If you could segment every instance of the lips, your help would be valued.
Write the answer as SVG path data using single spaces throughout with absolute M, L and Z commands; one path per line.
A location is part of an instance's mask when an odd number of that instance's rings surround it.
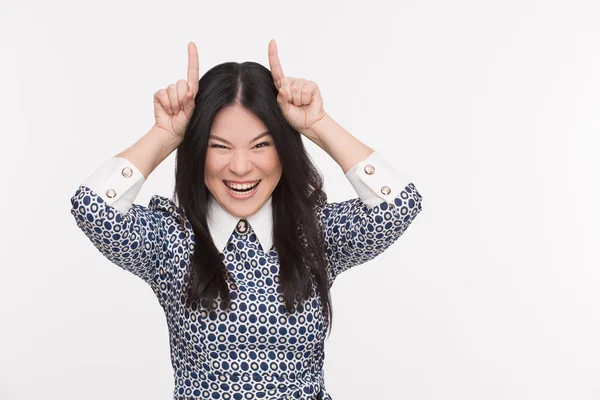
M 260 181 L 260 178 L 259 180 L 245 181 L 238 181 L 222 180 L 227 184 L 235 185 L 238 184 L 252 184 L 256 183 Z
M 258 180 L 256 181 L 247 181 L 243 183 L 245 183 L 247 187 L 242 189 L 242 188 L 238 189 L 233 187 L 230 184 L 234 181 L 223 181 L 224 183 L 229 189 L 234 190 L 241 193 L 248 192 L 249 192 L 256 188 L 261 181 L 262 180 Z
M 249 188 L 242 190 L 233 189 L 229 186 L 223 180 L 223 184 L 228 194 L 233 198 L 239 200 L 245 200 L 251 198 L 258 192 L 258 188 L 260 184 L 261 180 L 260 180 L 254 185 Z

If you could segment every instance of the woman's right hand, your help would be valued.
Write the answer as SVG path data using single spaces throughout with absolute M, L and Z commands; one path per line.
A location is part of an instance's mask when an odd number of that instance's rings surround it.
M 175 137 L 179 141 L 183 140 L 184 133 L 195 106 L 195 97 L 198 91 L 199 75 L 199 62 L 197 49 L 193 41 L 188 43 L 188 64 L 187 81 L 182 79 L 164 89 L 158 90 L 154 95 L 154 104 L 155 126 L 164 130 Z

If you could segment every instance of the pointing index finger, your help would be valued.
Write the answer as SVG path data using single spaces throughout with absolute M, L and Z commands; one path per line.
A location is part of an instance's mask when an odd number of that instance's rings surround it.
M 281 79 L 285 77 L 278 55 L 277 47 L 275 41 L 276 40 L 270 40 L 269 45 L 268 54 L 270 67 L 274 81 L 277 85 Z
M 196 46 L 193 42 L 188 42 L 188 63 L 187 80 L 190 87 L 193 93 L 196 94 L 198 90 L 199 76 L 199 61 L 198 52 Z

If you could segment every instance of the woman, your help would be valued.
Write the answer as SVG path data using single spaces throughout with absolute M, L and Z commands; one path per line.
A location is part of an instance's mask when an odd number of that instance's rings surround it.
M 198 54 L 194 42 L 188 43 L 188 77 L 154 93 L 155 126 L 135 144 L 109 160 L 82 183 L 71 200 L 72 212 L 78 225 L 108 260 L 143 279 L 152 287 L 167 317 L 175 387 L 173 399 L 331 399 L 323 384 L 324 340 L 329 329 L 332 313 L 329 290 L 339 273 L 376 257 L 398 239 L 421 210 L 421 196 L 413 184 L 380 155 L 348 133 L 324 111 L 322 99 L 316 82 L 284 76 L 273 39 L 269 44 L 270 71 L 258 63 L 226 63 L 213 67 L 199 80 Z M 357 192 L 358 198 L 328 204 L 321 176 L 302 145 L 301 134 L 314 142 L 337 162 Z M 178 202 L 155 194 L 147 208 L 132 203 L 148 175 L 176 148 L 175 196 Z

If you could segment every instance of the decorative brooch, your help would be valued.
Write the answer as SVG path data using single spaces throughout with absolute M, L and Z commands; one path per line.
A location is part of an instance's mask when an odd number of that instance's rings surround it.
M 246 234 L 248 230 L 248 220 L 247 222 L 246 218 L 243 218 L 238 221 L 238 222 L 235 229 L 238 234 L 241 235 Z

